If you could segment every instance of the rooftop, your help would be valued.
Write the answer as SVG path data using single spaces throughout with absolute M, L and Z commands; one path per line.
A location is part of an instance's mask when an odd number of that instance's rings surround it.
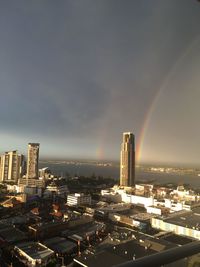
M 170 234 L 172 235 L 168 235 L 162 238 L 163 239 L 167 241 L 171 242 L 178 245 L 184 245 L 189 243 L 193 241 L 195 241 L 191 238 L 190 238 L 174 234 Z
M 50 249 L 38 242 L 24 242 L 26 243 L 17 244 L 19 245 L 15 246 L 15 249 L 19 250 L 25 254 L 29 257 L 35 260 L 40 259 L 45 259 L 54 254 L 54 252 Z
M 69 252 L 77 247 L 77 245 L 70 241 L 69 241 L 62 237 L 53 237 L 55 238 L 48 239 L 44 241 L 44 244 L 48 247 L 53 250 L 57 253 L 59 253 L 63 254 Z
M 188 228 L 197 229 L 195 230 L 200 230 L 200 213 L 196 213 L 191 211 L 180 214 L 178 214 L 174 216 L 170 216 L 169 218 L 164 219 L 164 221 L 169 223 L 174 224 Z
M 136 220 L 143 221 L 147 221 L 151 219 L 153 217 L 155 217 L 155 215 L 147 213 L 137 213 L 139 214 L 131 215 L 130 217 Z
M 109 212 L 121 212 L 121 211 L 125 212 L 126 210 L 130 210 L 131 204 L 120 203 L 118 204 L 113 204 L 98 208 L 101 210 Z
M 133 240 L 122 243 L 118 245 L 114 245 L 107 248 L 94 254 L 94 255 L 87 253 L 89 252 L 84 253 L 81 257 L 78 257 L 73 260 L 83 266 L 84 266 L 93 267 L 91 266 L 99 267 L 101 266 L 108 267 L 126 262 L 127 261 L 143 257 L 144 256 L 153 254 L 169 248 L 168 242 L 166 242 L 162 240 L 161 241 L 156 239 L 150 239 L 142 240 L 141 238 L 140 242 Z
M 33 146 L 39 146 L 41 144 L 39 143 L 28 143 L 28 145 Z
M 0 224 L 0 237 L 4 239 L 6 241 L 10 243 L 24 240 L 26 239 L 26 234 L 25 234 L 21 231 L 16 228 L 15 228 L 12 226 L 8 225 Z

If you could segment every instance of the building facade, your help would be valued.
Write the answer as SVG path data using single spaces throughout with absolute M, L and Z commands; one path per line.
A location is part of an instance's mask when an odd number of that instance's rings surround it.
M 173 232 L 178 235 L 185 236 L 197 239 L 200 239 L 200 231 L 198 227 L 197 228 L 189 224 L 184 226 L 179 224 L 175 221 L 175 222 L 166 221 L 161 218 L 152 218 L 151 220 L 151 224 L 153 228 L 168 232 Z
M 121 146 L 120 163 L 120 186 L 134 186 L 135 182 L 135 138 L 133 134 L 134 133 L 128 132 L 124 133 L 123 134 L 123 141 Z
M 65 184 L 60 184 L 53 181 L 53 182 L 50 183 L 46 188 L 44 192 L 44 196 L 52 196 L 56 195 L 54 196 L 66 197 L 69 192 L 68 186 Z
M 39 148 L 40 144 L 38 143 L 29 143 L 28 146 L 28 153 L 27 170 L 27 179 L 38 179 L 39 171 L 38 167 L 39 159 Z
M 77 193 L 73 194 L 69 194 L 67 197 L 67 205 L 71 206 L 75 206 L 90 205 L 91 203 L 91 197 L 90 195 L 86 195 L 82 193 Z
M 5 152 L 5 154 L 1 156 L 1 158 L 0 163 L 1 161 L 0 168 L 0 181 L 5 182 L 10 182 L 17 183 L 20 178 L 25 174 L 25 159 L 24 155 L 16 153 L 18 152 L 16 151 L 11 151 L 9 152 Z

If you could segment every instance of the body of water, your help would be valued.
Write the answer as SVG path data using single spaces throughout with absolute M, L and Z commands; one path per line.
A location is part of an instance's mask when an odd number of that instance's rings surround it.
M 67 173 L 71 176 L 79 175 L 87 176 L 91 176 L 93 175 L 113 178 L 117 180 L 119 179 L 119 167 L 111 166 L 101 166 L 86 164 L 76 165 L 78 164 L 70 164 L 58 163 L 60 164 L 52 163 L 40 163 L 40 168 L 47 167 L 49 167 L 53 174 L 60 176 L 66 176 Z M 146 172 L 138 170 L 136 170 L 136 180 L 139 181 L 154 181 L 154 183 L 161 183 L 163 184 L 168 183 L 185 184 L 189 184 L 193 187 L 199 187 L 200 189 L 200 177 L 196 175 L 171 174 L 165 173 L 158 173 Z

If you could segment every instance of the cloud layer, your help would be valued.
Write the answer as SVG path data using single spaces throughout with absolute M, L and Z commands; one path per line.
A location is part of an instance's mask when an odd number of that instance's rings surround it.
M 169 0 L 101 1 L 44 1 L 26 1 L 20 0 L 15 3 L 9 0 L 0 3 L 0 92 L 1 150 L 14 149 L 24 150 L 28 141 L 41 141 L 41 152 L 43 156 L 60 157 L 86 157 L 95 158 L 100 148 L 102 158 L 118 158 L 122 132 L 128 130 L 133 131 L 138 139 L 150 106 L 157 93 L 176 62 L 184 52 L 198 36 L 200 19 L 199 15 L 200 7 L 195 1 L 179 0 Z M 162 104 L 152 120 L 157 121 L 155 127 L 146 130 L 149 131 L 142 154 L 145 159 L 156 160 L 156 154 L 160 153 L 162 142 L 157 136 L 161 129 L 160 123 L 169 111 Z M 181 84 L 182 76 L 173 76 L 177 83 L 168 84 L 169 100 L 176 100 L 172 105 L 183 108 L 180 99 Z M 166 136 L 179 152 L 182 147 L 174 141 L 173 136 L 169 132 Z M 169 126 L 172 130 L 177 123 L 177 118 L 174 112 Z M 179 72 L 190 63 L 187 57 L 183 64 L 179 66 Z M 163 160 L 169 160 L 170 151 L 166 150 Z M 186 122 L 185 128 L 189 127 L 190 116 Z M 182 156 L 179 161 L 187 161 L 187 158 Z M 191 81 L 187 86 L 193 86 L 195 82 Z M 152 140 L 157 139 L 152 147 Z

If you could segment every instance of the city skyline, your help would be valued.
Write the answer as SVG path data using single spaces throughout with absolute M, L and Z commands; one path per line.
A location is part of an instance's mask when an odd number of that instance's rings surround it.
M 119 160 L 121 133 L 128 131 L 134 132 L 136 139 L 136 163 L 158 162 L 199 165 L 198 157 L 200 149 L 199 139 L 200 127 L 198 123 L 198 115 L 200 111 L 198 100 L 200 96 L 198 71 L 200 60 L 199 43 L 200 6 L 197 1 L 177 0 L 162 1 L 155 0 L 125 1 L 102 1 L 98 3 L 91 1 L 77 1 L 41 2 L 20 0 L 10 6 L 10 1 L 0 2 L 0 15 L 1 19 L 0 30 L 1 35 L 0 54 L 0 74 L 1 96 L 0 103 L 1 137 L 0 153 L 17 149 L 22 153 L 26 153 L 26 143 L 31 141 L 42 143 L 41 158 L 62 159 L 72 158 L 76 159 Z

